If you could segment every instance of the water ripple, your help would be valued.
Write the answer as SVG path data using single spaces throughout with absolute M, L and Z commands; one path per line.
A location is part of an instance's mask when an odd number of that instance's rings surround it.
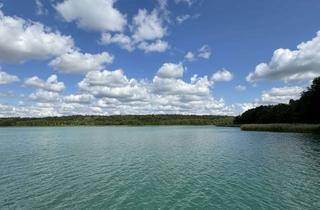
M 269 209 L 320 209 L 320 136 L 308 134 L 290 134 L 255 132 L 241 132 L 238 128 L 194 127 L 111 127 L 69 128 L 1 128 L 0 151 L 0 209 Z

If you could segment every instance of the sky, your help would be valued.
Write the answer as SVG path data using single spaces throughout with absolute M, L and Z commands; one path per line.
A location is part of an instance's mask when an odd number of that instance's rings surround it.
M 60 0 L 0 0 L 0 117 L 34 117 L 76 115 L 162 114 L 237 115 L 255 106 L 283 103 L 288 103 L 290 99 L 297 99 L 310 84 L 312 79 L 320 75 L 320 2 L 316 0 L 303 1 L 299 0 L 270 0 L 266 1 L 246 0 Z

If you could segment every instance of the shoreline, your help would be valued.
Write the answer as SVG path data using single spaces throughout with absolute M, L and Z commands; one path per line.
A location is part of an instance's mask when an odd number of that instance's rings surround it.
M 269 124 L 242 124 L 239 128 L 243 131 L 260 131 L 277 132 L 304 133 L 320 133 L 320 124 L 292 124 L 276 123 L 273 123 Z
M 218 125 L 229 125 L 233 124 L 234 117 L 232 116 L 199 115 L 124 115 L 102 116 L 82 116 L 77 115 L 73 116 L 50 117 L 38 118 L 0 118 L 0 127 L 64 127 L 87 126 L 171 126 L 169 125 L 176 126 L 195 126 Z

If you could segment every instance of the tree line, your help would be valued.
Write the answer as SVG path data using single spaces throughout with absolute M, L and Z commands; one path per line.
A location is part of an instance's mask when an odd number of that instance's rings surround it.
M 229 125 L 233 123 L 234 117 L 225 116 L 201 115 L 203 116 L 197 115 L 125 115 L 103 116 L 84 116 L 78 115 L 76 116 L 48 117 L 42 118 L 0 118 L 0 126 L 4 127 L 15 126 L 95 126 L 118 125 L 140 126 L 145 125 Z
M 310 87 L 305 91 L 301 95 L 300 99 L 296 100 L 290 100 L 289 104 L 283 104 L 264 106 L 260 106 L 249 110 L 238 116 L 234 120 L 234 124 L 245 124 L 280 123 L 308 123 L 313 124 L 320 123 L 320 77 L 316 77 L 313 81 Z

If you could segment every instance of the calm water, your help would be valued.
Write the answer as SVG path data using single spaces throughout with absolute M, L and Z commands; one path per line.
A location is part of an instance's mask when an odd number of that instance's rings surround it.
M 320 209 L 320 136 L 308 134 L 285 134 L 261 132 L 241 132 L 238 128 L 194 127 L 91 127 L 69 128 L 0 128 L 0 209 L 269 209 Z

